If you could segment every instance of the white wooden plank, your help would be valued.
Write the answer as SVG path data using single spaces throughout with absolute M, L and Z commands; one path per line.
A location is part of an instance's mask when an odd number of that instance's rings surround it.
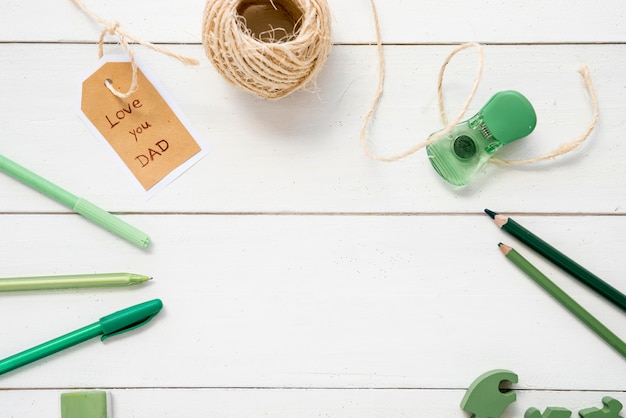
M 486 370 L 508 368 L 523 376 L 518 387 L 569 390 L 624 390 L 625 361 L 507 261 L 496 248 L 499 241 L 511 243 L 618 335 L 626 338 L 624 315 L 497 229 L 487 216 L 298 216 L 155 215 L 126 217 L 153 234 L 154 247 L 146 253 L 70 215 L 1 215 L 3 235 L 0 245 L 3 275 L 12 276 L 90 272 L 129 271 L 152 275 L 156 280 L 143 287 L 81 291 L 0 294 L 0 338 L 3 357 L 92 322 L 113 311 L 157 297 L 164 300 L 165 310 L 147 327 L 103 344 L 94 340 L 1 377 L 0 388 L 65 387 L 190 387 L 461 388 Z M 621 290 L 626 289 L 619 260 L 626 246 L 623 235 L 626 219 L 620 217 L 522 217 L 517 219 Z
M 536 43 L 624 42 L 626 35 L 623 22 L 626 17 L 626 7 L 621 0 L 605 0 L 599 4 L 580 0 L 562 0 L 546 2 L 541 0 L 484 2 L 459 0 L 443 2 L 434 0 L 415 2 L 399 0 L 377 0 L 384 42 L 390 43 L 442 43 L 475 41 L 493 43 Z M 202 21 L 205 2 L 200 0 L 177 3 L 163 1 L 139 2 L 82 0 L 86 6 L 106 20 L 120 22 L 124 29 L 136 36 L 153 42 L 200 43 L 202 35 Z M 38 42 L 96 42 L 102 28 L 94 23 L 69 0 L 39 3 L 4 0 L 2 17 L 0 15 L 0 40 L 7 42 L 21 41 Z M 333 21 L 333 41 L 339 43 L 369 43 L 375 40 L 372 13 L 369 0 L 329 0 Z M 21 22 L 17 26 L 11 22 Z
M 387 81 L 381 105 L 369 131 L 373 148 L 384 155 L 403 150 L 441 127 L 436 110 L 436 74 L 453 44 L 470 41 L 486 42 L 484 79 L 469 113 L 473 115 L 496 90 L 516 89 L 528 96 L 538 112 L 538 127 L 530 137 L 506 148 L 502 158 L 526 158 L 544 153 L 583 132 L 592 114 L 577 68 L 588 65 L 598 93 L 601 122 L 583 149 L 557 161 L 515 169 L 488 165 L 469 188 L 455 190 L 439 180 L 422 151 L 393 165 L 371 161 L 360 150 L 358 133 L 376 87 L 377 59 L 369 0 L 329 0 L 333 16 L 333 51 L 315 86 L 277 102 L 266 102 L 227 86 L 206 59 L 200 42 L 204 1 L 168 3 L 82 0 L 102 17 L 118 21 L 128 32 L 202 61 L 197 69 L 137 46 L 136 54 L 159 78 L 212 147 L 212 153 L 151 201 L 144 200 L 75 114 L 79 84 L 95 64 L 99 28 L 68 0 L 35 3 L 0 0 L 0 152 L 121 216 L 150 234 L 155 243 L 148 251 L 138 249 L 5 176 L 0 174 L 0 277 L 128 270 L 155 276 L 148 285 L 125 289 L 0 294 L 0 358 L 91 322 L 112 311 L 152 298 L 162 298 L 166 309 L 145 329 L 101 343 L 95 340 L 0 377 L 0 417 L 58 417 L 60 392 L 101 386 L 112 391 L 115 417 L 466 417 L 458 406 L 465 389 L 479 374 L 494 368 L 507 368 L 519 374 L 518 400 L 502 417 L 521 417 L 528 407 L 564 406 L 576 413 L 609 395 L 626 404 L 625 361 L 513 266 L 497 251 L 497 241 L 510 243 L 619 336 L 626 340 L 624 314 L 498 229 L 481 209 L 514 212 L 517 220 L 626 293 L 620 261 L 625 247 L 626 200 L 624 155 L 625 29 L 626 5 L 620 0 L 584 1 L 377 1 L 387 62 Z M 476 51 L 469 51 L 451 62 L 444 87 L 450 115 L 460 107 L 474 79 Z
M 174 416 L 179 418 L 228 417 L 247 418 L 278 417 L 302 418 L 323 416 L 330 418 L 377 418 L 382 416 L 390 418 L 414 418 L 427 416 L 464 417 L 469 415 L 458 407 L 465 390 L 335 390 L 319 389 L 313 390 L 289 389 L 253 390 L 219 389 L 177 389 L 173 390 L 151 389 L 146 390 L 124 389 L 109 390 L 113 417 L 149 418 Z M 576 391 L 561 392 L 549 391 L 517 391 L 517 401 L 506 409 L 501 418 L 521 417 L 528 408 L 535 407 L 542 411 L 549 406 L 558 406 L 570 409 L 575 416 L 579 410 L 592 407 L 601 408 L 601 396 L 610 396 L 625 404 L 623 393 L 606 391 L 600 392 Z M 0 392 L 0 403 L 4 416 L 24 418 L 56 417 L 60 408 L 60 394 L 74 389 L 63 390 L 14 390 Z
M 429 165 L 424 149 L 397 163 L 381 163 L 367 158 L 360 148 L 358 134 L 376 86 L 376 53 L 373 47 L 337 46 L 317 82 L 318 95 L 302 91 L 279 102 L 265 102 L 226 84 L 206 61 L 198 68 L 189 68 L 160 55 L 139 52 L 145 63 L 160 79 L 212 148 L 212 153 L 151 201 L 145 202 L 117 163 L 74 114 L 80 80 L 95 64 L 95 45 L 0 45 L 0 88 L 7 99 L 0 104 L 3 153 L 46 177 L 112 211 L 167 212 L 477 212 L 490 205 L 504 212 L 626 213 L 626 168 L 621 157 L 624 153 L 626 124 L 623 117 L 625 74 L 614 69 L 626 66 L 624 45 L 552 46 L 487 46 L 484 79 L 468 116 L 474 113 L 498 90 L 517 89 L 529 97 L 538 112 L 538 126 L 533 134 L 502 151 L 504 157 L 513 159 L 539 156 L 582 134 L 591 119 L 590 104 L 577 68 L 588 64 L 600 105 L 600 124 L 582 149 L 555 161 L 511 169 L 489 164 L 470 186 L 459 190 L 444 183 Z M 388 74 L 382 101 L 368 136 L 378 154 L 401 152 L 441 127 L 436 108 L 436 73 L 451 47 L 395 47 L 385 47 Z M 61 206 L 1 175 L 2 212 L 65 211 Z M 472 50 L 452 62 L 446 81 L 446 98 L 451 116 L 460 108 L 473 81 L 476 59 Z M 181 48 L 188 56 L 202 53 L 199 45 Z

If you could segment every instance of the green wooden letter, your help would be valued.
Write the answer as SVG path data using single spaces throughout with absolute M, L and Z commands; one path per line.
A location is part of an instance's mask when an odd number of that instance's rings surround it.
M 471 413 L 474 418 L 499 418 L 507 407 L 516 400 L 516 394 L 511 391 L 502 391 L 501 386 L 502 382 L 506 381 L 514 383 L 518 383 L 518 376 L 514 373 L 507 370 L 497 369 L 485 373 L 477 378 L 469 387 L 461 403 L 461 408 L 466 411 Z
M 525 412 L 524 418 L 570 418 L 572 412 L 567 409 L 559 407 L 547 407 L 543 414 L 536 408 L 530 408 Z
M 596 407 L 589 408 L 579 411 L 579 416 L 582 418 L 620 418 L 619 414 L 622 408 L 622 404 L 618 401 L 610 397 L 606 396 L 601 400 L 604 406 L 602 409 L 594 408 Z

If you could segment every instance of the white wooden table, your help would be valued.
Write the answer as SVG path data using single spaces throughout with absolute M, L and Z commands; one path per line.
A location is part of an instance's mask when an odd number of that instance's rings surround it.
M 563 406 L 573 411 L 600 405 L 604 395 L 626 403 L 626 361 L 508 262 L 496 248 L 501 240 L 514 246 L 617 334 L 626 339 L 626 315 L 499 230 L 483 212 L 484 207 L 509 214 L 625 293 L 626 210 L 626 12 L 624 1 L 377 1 L 388 69 L 384 95 L 368 136 L 379 154 L 400 152 L 441 128 L 436 105 L 436 74 L 445 57 L 458 42 L 477 41 L 486 45 L 483 81 L 467 116 L 473 115 L 495 91 L 514 88 L 530 98 L 538 114 L 535 133 L 502 151 L 501 158 L 524 158 L 540 155 L 583 133 L 591 118 L 591 105 L 577 69 L 588 65 L 600 103 L 600 122 L 582 149 L 554 161 L 514 169 L 489 164 L 468 188 L 458 189 L 446 185 L 432 169 L 423 150 L 396 163 L 382 163 L 366 158 L 359 145 L 359 129 L 374 94 L 378 72 L 372 14 L 368 0 L 329 0 L 334 25 L 332 53 L 317 81 L 317 94 L 300 91 L 280 101 L 267 102 L 232 88 L 214 71 L 201 46 L 202 1 L 89 1 L 88 7 L 137 36 L 201 60 L 199 67 L 187 67 L 161 54 L 135 46 L 137 57 L 157 76 L 210 146 L 211 153 L 151 200 L 146 200 L 76 114 L 80 82 L 96 65 L 99 28 L 68 0 L 41 2 L 0 1 L 0 152 L 150 233 L 154 244 L 144 251 L 91 224 L 64 207 L 4 175 L 0 175 L 1 277 L 127 271 L 155 276 L 150 284 L 131 288 L 0 294 L 0 358 L 87 324 L 110 312 L 153 298 L 162 298 L 165 308 L 149 326 L 105 343 L 93 340 L 0 377 L 0 418 L 60 417 L 60 392 L 98 387 L 111 391 L 114 417 L 465 417 L 458 404 L 470 383 L 483 372 L 503 367 L 518 374 L 517 401 L 502 416 L 521 418 L 529 407 Z M 471 50 L 455 59 L 448 70 L 444 92 L 451 113 L 459 110 L 473 82 L 477 55 Z M 118 46 L 108 44 L 106 52 L 122 52 Z

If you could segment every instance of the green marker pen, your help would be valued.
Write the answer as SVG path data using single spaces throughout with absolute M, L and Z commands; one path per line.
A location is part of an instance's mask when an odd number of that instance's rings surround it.
M 78 344 L 93 338 L 101 336 L 101 340 L 133 330 L 147 324 L 162 308 L 162 300 L 154 299 L 119 311 L 101 318 L 98 322 L 84 327 L 9 357 L 0 361 L 0 375 Z
M 0 156 L 0 170 L 40 192 L 54 199 L 86 218 L 136 245 L 140 247 L 147 247 L 150 243 L 150 238 L 143 232 L 123 221 L 117 217 L 86 200 L 78 197 L 45 179 L 22 166 L 1 155 Z
M 522 95 L 514 90 L 496 92 L 477 114 L 468 120 L 460 123 L 444 136 L 426 147 L 430 161 L 436 171 L 448 182 L 454 185 L 461 186 L 468 184 L 474 174 L 480 170 L 496 151 L 505 145 L 530 134 L 536 126 L 536 114 L 530 102 Z

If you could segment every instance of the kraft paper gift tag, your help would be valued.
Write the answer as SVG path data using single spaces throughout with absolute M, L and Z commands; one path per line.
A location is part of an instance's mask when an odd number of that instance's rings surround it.
M 152 196 L 201 159 L 208 151 L 207 147 L 201 143 L 197 134 L 183 115 L 156 80 L 138 65 L 137 72 L 137 88 L 128 98 L 122 99 L 113 94 L 104 83 L 108 80 L 115 89 L 121 92 L 126 92 L 131 84 L 132 78 L 132 66 L 126 57 L 109 57 L 102 58 L 99 68 L 83 82 L 79 114 L 94 133 L 98 137 L 117 155 L 134 181 L 148 197 Z

